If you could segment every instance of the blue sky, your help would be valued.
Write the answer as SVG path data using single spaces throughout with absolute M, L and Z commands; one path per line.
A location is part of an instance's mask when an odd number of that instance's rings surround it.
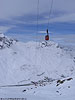
M 36 34 L 37 32 L 37 4 L 38 0 L 0 0 L 0 32 L 7 34 Z M 49 32 L 50 32 L 54 34 L 75 34 L 75 0 L 53 0 L 53 5 L 52 13 L 50 19 Z M 51 4 L 51 2 L 52 0 L 39 0 L 39 14 L 38 27 L 39 25 L 38 32 L 39 34 L 44 33 L 47 28 L 48 19 L 49 15 L 49 11 Z

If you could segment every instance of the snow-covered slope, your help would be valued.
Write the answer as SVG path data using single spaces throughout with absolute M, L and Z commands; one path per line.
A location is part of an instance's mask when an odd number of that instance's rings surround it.
M 0 53 L 0 97 L 25 97 L 29 100 L 51 100 L 56 100 L 57 97 L 57 100 L 74 100 L 75 98 L 74 94 L 75 92 L 74 83 L 75 85 L 75 57 L 73 51 L 67 48 L 64 48 L 58 45 L 58 44 L 51 41 L 48 42 L 47 46 L 43 45 L 46 43 L 44 42 L 39 44 L 38 42 L 29 42 L 25 43 L 19 42 L 14 41 L 16 40 L 10 39 L 2 34 L 0 34 L 0 48 L 1 46 Z M 16 87 L 19 85 L 22 85 L 22 87 Z M 25 86 L 25 84 L 30 84 Z M 6 87 L 1 87 L 4 86 Z M 71 92 L 68 91 L 70 90 Z M 12 86 L 13 84 L 14 86 Z M 17 86 L 15 86 L 16 84 Z M 26 96 L 25 94 L 26 92 Z
M 23 43 L 21 42 L 16 42 L 9 48 L 7 48 L 9 46 L 6 44 L 11 42 L 11 40 L 6 38 L 7 37 L 1 36 L 3 45 L 4 48 L 6 45 L 6 48 L 1 50 L 0 51 L 0 85 L 7 84 L 19 84 L 28 83 L 32 81 L 37 81 L 43 79 L 47 78 L 46 77 L 54 79 L 59 79 L 63 77 L 69 77 L 71 75 L 75 74 L 75 70 L 74 59 L 70 54 L 68 54 L 67 50 L 65 50 L 62 48 L 57 44 L 51 41 L 48 44 L 48 46 L 42 46 L 42 44 L 39 45 L 38 43 L 34 42 Z

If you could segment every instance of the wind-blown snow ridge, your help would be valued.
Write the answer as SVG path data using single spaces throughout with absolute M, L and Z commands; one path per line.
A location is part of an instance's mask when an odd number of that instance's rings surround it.
M 51 41 L 49 43 L 48 41 L 48 46 L 45 46 L 40 43 L 40 46 L 39 43 L 33 42 L 21 43 L 23 42 L 16 42 L 16 44 L 13 44 L 10 48 L 6 48 L 2 50 L 0 50 L 0 85 L 7 84 L 17 84 L 28 83 L 32 81 L 36 81 L 46 78 L 44 77 L 48 77 L 54 79 L 59 79 L 63 77 L 69 77 L 71 75 L 75 74 L 75 69 L 74 60 L 67 51 L 67 50 L 62 49 L 58 44 Z M 4 36 L 1 37 L 7 41 L 6 38 L 3 38 Z

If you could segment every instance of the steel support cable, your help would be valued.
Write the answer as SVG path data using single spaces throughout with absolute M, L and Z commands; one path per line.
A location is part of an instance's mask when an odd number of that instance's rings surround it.
M 49 28 L 50 20 L 52 12 L 53 4 L 53 0 L 51 1 L 51 5 L 49 9 L 49 16 L 48 21 L 47 30 Z M 49 2 L 49 4 L 50 4 L 50 3 Z
M 37 37 L 39 28 L 38 23 L 39 25 L 38 19 L 39 21 L 39 0 L 38 0 L 37 5 L 37 30 L 36 35 L 36 39 L 37 41 Z
M 39 13 L 39 0 L 37 0 L 37 8 L 36 21 L 36 37 L 35 35 L 36 41 L 35 39 L 36 43 L 35 49 L 35 53 L 34 57 L 36 58 L 35 61 L 35 66 L 37 63 L 37 39 L 38 29 L 38 25 Z

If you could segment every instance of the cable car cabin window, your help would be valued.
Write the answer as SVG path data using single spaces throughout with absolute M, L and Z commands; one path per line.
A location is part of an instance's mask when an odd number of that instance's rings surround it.
M 46 35 L 45 38 L 45 40 L 49 40 L 49 35 Z

